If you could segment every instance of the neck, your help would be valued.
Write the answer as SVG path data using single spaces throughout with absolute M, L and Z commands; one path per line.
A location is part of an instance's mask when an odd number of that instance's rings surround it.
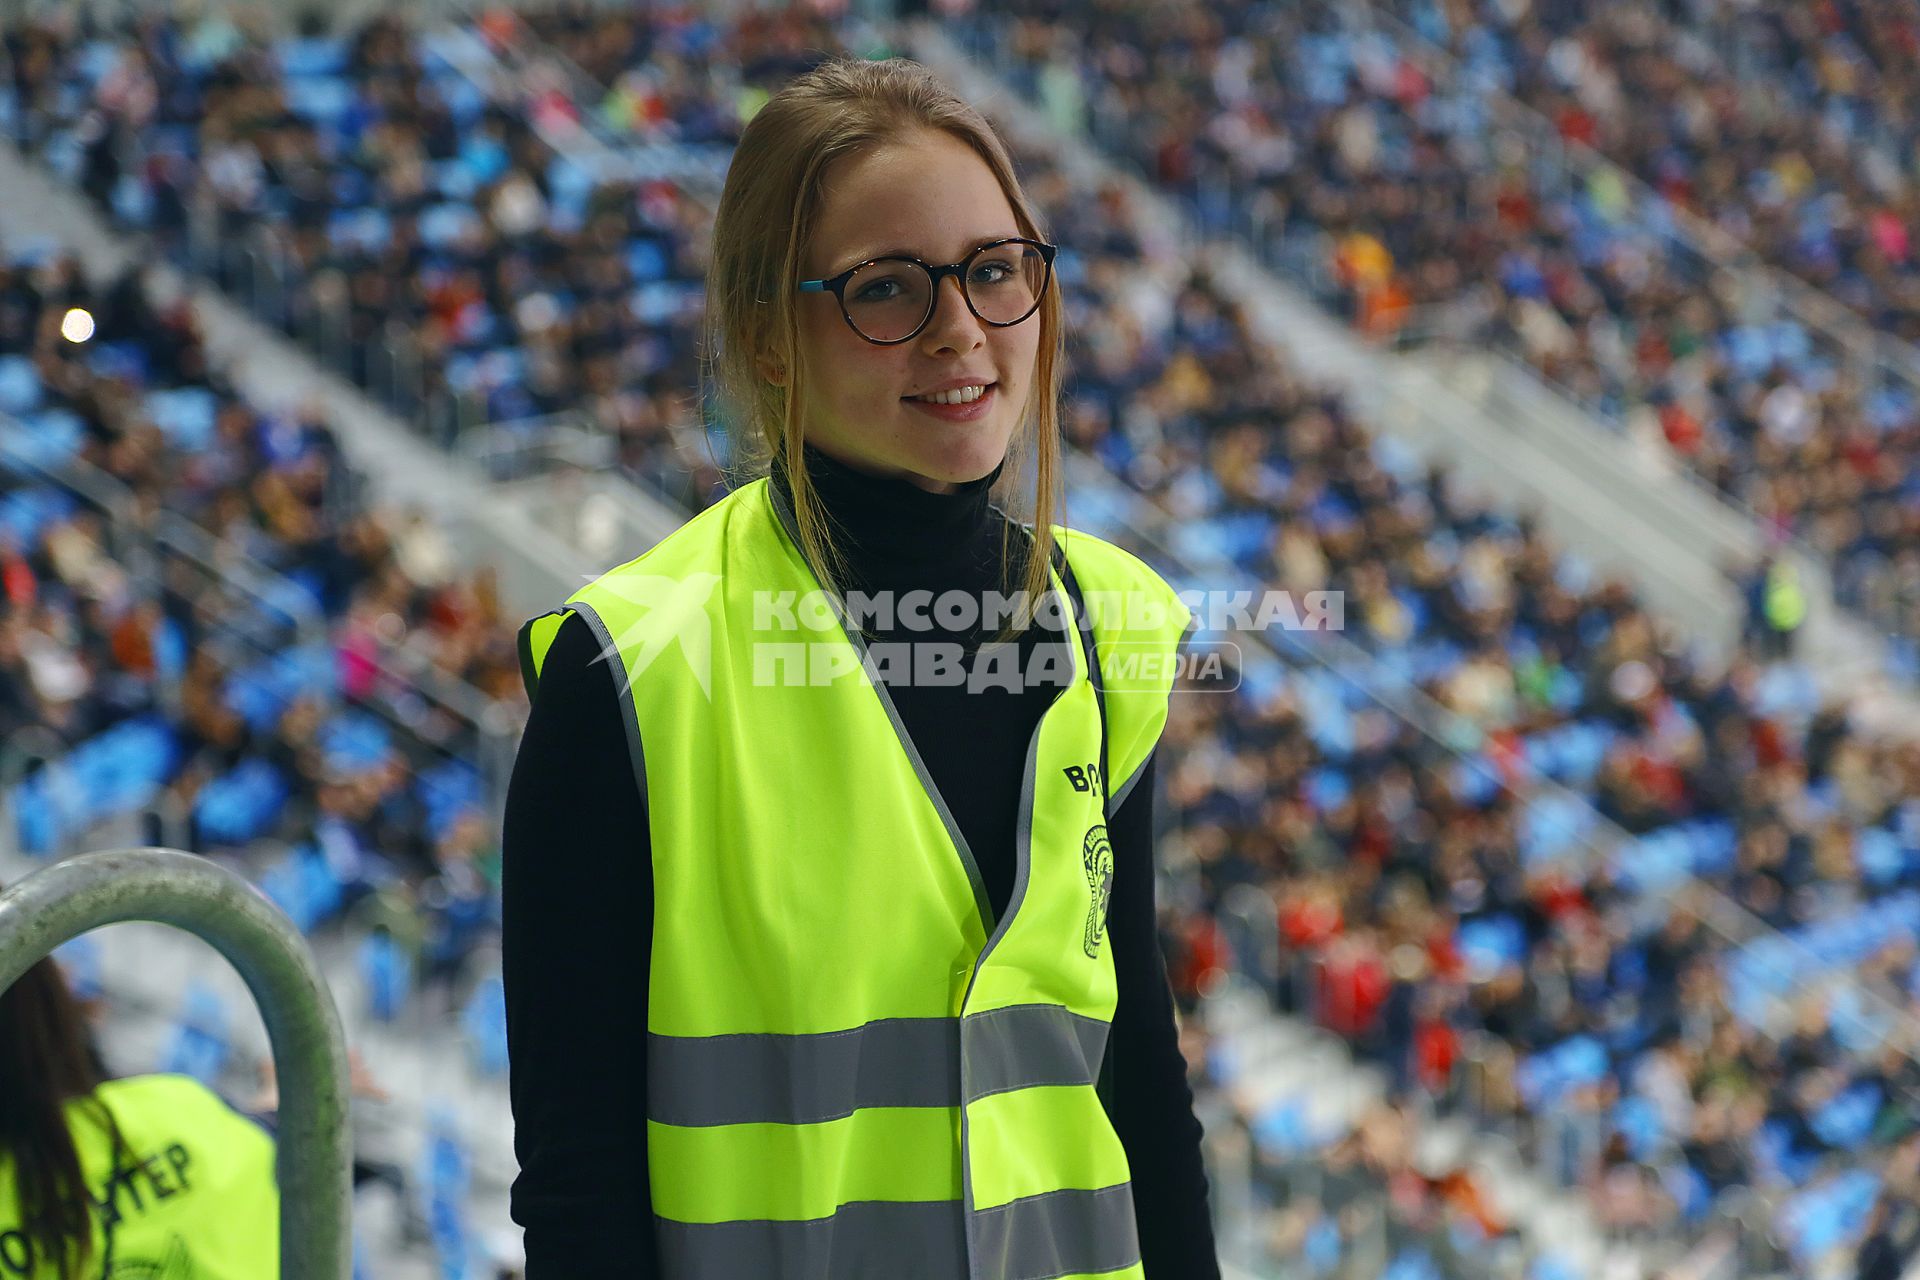
M 990 490 L 1004 468 L 1004 460 L 987 476 L 954 485 L 949 492 L 932 492 L 904 478 L 874 475 L 826 454 L 808 443 L 802 449 L 807 476 L 828 517 L 835 539 L 846 556 L 853 581 L 844 585 L 868 589 L 959 588 L 977 589 L 998 577 L 1002 515 L 990 506 Z M 775 465 L 770 481 L 790 502 L 792 494 L 784 469 Z

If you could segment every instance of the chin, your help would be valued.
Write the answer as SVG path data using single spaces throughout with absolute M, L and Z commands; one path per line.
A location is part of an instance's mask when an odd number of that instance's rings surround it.
M 968 441 L 957 443 L 955 447 L 927 452 L 911 468 L 921 475 L 948 484 L 963 484 L 975 481 L 991 473 L 1006 456 L 1007 443 L 990 444 Z

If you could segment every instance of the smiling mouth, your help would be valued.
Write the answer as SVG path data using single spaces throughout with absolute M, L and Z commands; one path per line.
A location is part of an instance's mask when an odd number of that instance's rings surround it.
M 982 392 L 971 400 L 954 400 L 950 401 L 929 399 L 923 396 L 910 396 L 900 398 L 905 402 L 929 404 L 944 407 L 957 407 L 971 403 L 975 403 L 997 388 L 998 384 L 996 380 L 982 385 Z

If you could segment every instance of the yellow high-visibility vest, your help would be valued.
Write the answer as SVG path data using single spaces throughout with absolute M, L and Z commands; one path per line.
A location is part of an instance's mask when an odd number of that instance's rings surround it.
M 1774 561 L 1766 575 L 1764 591 L 1764 611 L 1769 624 L 1777 631 L 1786 632 L 1797 629 L 1804 620 L 1806 613 L 1806 599 L 1800 585 L 1798 570 L 1790 559 L 1783 557 Z
M 190 1076 L 148 1075 L 104 1082 L 89 1099 L 70 1100 L 64 1108 L 92 1205 L 93 1251 L 82 1273 L 90 1280 L 263 1280 L 279 1272 L 279 1208 L 273 1138 Z M 0 1151 L 0 1279 L 53 1280 L 60 1270 L 21 1229 L 18 1189 L 11 1159 Z M 93 1109 L 96 1102 L 110 1112 L 127 1146 L 116 1164 L 111 1136 Z
M 1072 677 L 1046 709 L 1025 754 L 1010 908 L 996 921 L 974 858 L 900 721 L 863 639 L 828 612 L 801 624 L 818 583 L 800 554 L 786 502 L 763 478 L 736 490 L 634 561 L 612 570 L 521 630 L 530 693 L 561 620 L 575 611 L 593 628 L 621 681 L 634 773 L 647 800 L 655 904 L 648 999 L 648 1170 L 664 1273 L 671 1280 L 996 1280 L 1142 1277 L 1126 1157 L 1095 1089 L 1117 994 L 1104 917 L 1113 874 L 1106 819 L 1141 771 L 1164 725 L 1175 657 L 1191 613 L 1165 582 L 1137 558 L 1100 538 L 1054 527 L 1091 619 L 1091 636 L 1070 625 Z M 1051 590 L 1067 599 L 1057 563 Z

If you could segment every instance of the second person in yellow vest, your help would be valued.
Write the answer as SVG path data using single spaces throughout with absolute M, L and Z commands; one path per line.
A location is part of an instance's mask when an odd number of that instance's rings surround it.
M 279 1217 L 274 1140 L 191 1077 L 159 1074 L 108 1080 L 88 1040 L 80 1012 L 54 959 L 34 965 L 0 997 L 0 1280 L 263 1280 L 279 1273 Z

